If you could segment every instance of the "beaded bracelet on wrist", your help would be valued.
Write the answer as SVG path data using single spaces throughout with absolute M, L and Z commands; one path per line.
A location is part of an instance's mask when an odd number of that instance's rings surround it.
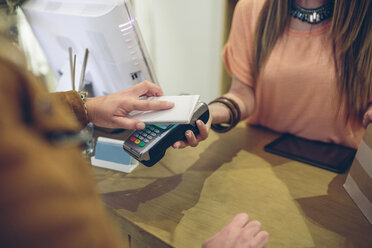
M 239 106 L 233 99 L 226 97 L 223 96 L 216 99 L 209 103 L 209 105 L 213 104 L 214 103 L 218 103 L 222 104 L 229 110 L 230 118 L 228 122 L 229 123 L 219 124 L 213 124 L 211 125 L 211 129 L 219 133 L 223 133 L 227 132 L 236 126 L 239 122 L 241 118 L 241 112 Z

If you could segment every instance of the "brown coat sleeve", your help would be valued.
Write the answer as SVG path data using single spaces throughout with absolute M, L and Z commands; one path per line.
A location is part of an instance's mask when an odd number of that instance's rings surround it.
M 71 117 L 68 110 L 42 89 L 41 84 L 35 81 L 33 77 L 27 75 L 18 67 L 0 59 L 0 217 L 0 246 L 5 247 L 52 248 L 115 247 L 122 247 L 121 239 L 116 231 L 107 220 L 104 206 L 96 191 L 90 167 L 82 157 L 81 152 L 77 147 L 56 145 L 47 139 L 48 133 L 66 131 L 75 131 L 80 129 L 79 123 Z
M 80 94 L 76 91 L 69 91 L 65 92 L 61 92 L 51 93 L 52 97 L 55 97 L 65 105 L 69 107 L 67 111 L 71 113 L 70 114 L 75 116 L 80 124 L 81 124 L 81 127 L 85 127 L 88 123 L 88 118 L 85 111 L 85 108 L 81 99 Z

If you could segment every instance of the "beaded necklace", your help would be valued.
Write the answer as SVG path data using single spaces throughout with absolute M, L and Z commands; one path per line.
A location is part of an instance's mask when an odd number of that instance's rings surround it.
M 289 12 L 292 16 L 304 22 L 306 22 L 312 24 L 316 24 L 321 22 L 333 16 L 333 9 L 334 3 L 332 0 L 324 5 L 318 8 L 312 9 L 310 9 L 304 8 L 295 3 L 292 6 Z

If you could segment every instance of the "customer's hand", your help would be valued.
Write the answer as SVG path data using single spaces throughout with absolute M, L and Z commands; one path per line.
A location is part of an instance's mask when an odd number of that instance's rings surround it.
M 265 247 L 268 243 L 269 239 L 269 235 L 266 231 L 261 231 L 261 226 L 260 222 L 256 221 L 249 221 L 249 218 L 247 214 L 238 214 L 233 218 L 231 222 L 218 233 L 203 244 L 203 248 L 260 248 Z
M 163 110 L 172 108 L 175 103 L 164 101 L 140 100 L 139 97 L 144 96 L 162 96 L 163 94 L 161 88 L 153 83 L 145 81 L 128 89 L 110 95 L 86 99 L 86 104 L 89 120 L 98 126 L 109 128 L 138 129 L 145 129 L 145 124 L 139 120 L 127 118 L 128 113 L 134 110 L 144 111 L 153 110 Z
M 184 148 L 188 146 L 196 147 L 199 143 L 200 142 L 208 138 L 208 136 L 212 121 L 212 117 L 210 114 L 210 117 L 207 123 L 205 125 L 202 120 L 197 120 L 196 124 L 199 130 L 199 133 L 196 137 L 195 135 L 191 130 L 187 130 L 185 133 L 186 141 L 178 141 L 173 144 L 173 148 L 178 149 Z
M 363 121 L 363 125 L 366 129 L 367 127 L 372 121 L 372 106 L 370 106 L 367 110 L 365 114 L 364 113 Z

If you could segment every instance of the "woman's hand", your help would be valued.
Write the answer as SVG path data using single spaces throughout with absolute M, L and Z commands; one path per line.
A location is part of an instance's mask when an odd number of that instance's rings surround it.
M 207 123 L 205 125 L 201 120 L 197 120 L 196 124 L 199 130 L 199 133 L 197 137 L 195 137 L 194 133 L 190 130 L 185 131 L 186 141 L 178 141 L 173 144 L 173 148 L 177 149 L 184 148 L 188 146 L 196 147 L 201 141 L 207 139 L 212 121 L 212 116 L 210 113 L 210 117 Z
M 367 110 L 365 114 L 364 113 L 363 121 L 363 125 L 366 129 L 367 127 L 372 121 L 372 106 L 370 106 Z
M 153 83 L 145 81 L 128 89 L 110 95 L 86 99 L 86 106 L 89 120 L 98 126 L 109 128 L 138 129 L 145 129 L 145 124 L 139 120 L 127 118 L 125 117 L 133 110 L 145 111 L 152 110 L 163 110 L 172 108 L 175 103 L 164 101 L 140 100 L 139 97 L 144 96 L 150 97 L 153 96 L 157 97 L 163 95 L 161 88 Z
M 230 118 L 230 114 L 229 109 L 224 106 L 220 104 L 210 104 L 209 107 L 210 117 L 207 123 L 205 125 L 200 121 L 197 125 L 199 130 L 199 134 L 196 138 L 194 134 L 191 130 L 186 131 L 185 135 L 187 140 L 185 141 L 178 141 L 173 144 L 173 148 L 183 148 L 189 146 L 195 147 L 203 140 L 207 139 L 211 125 L 211 124 L 228 123 Z M 241 114 L 241 119 L 245 119 L 252 113 L 254 108 L 255 102 L 254 89 L 242 82 L 236 78 L 233 78 L 232 82 L 231 87 L 228 93 L 224 95 L 234 100 L 239 106 Z

